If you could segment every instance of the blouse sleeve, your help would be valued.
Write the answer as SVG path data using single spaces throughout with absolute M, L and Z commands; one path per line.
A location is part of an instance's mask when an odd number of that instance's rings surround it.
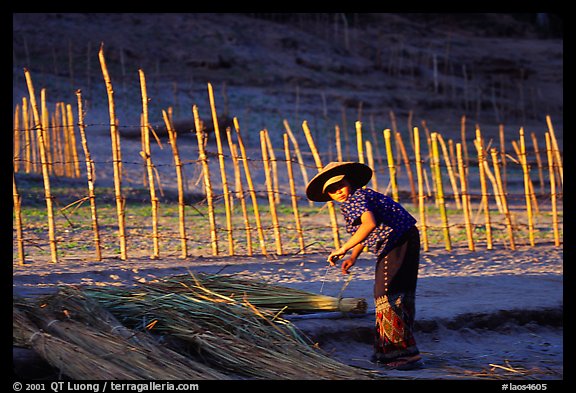
M 368 200 L 364 192 L 357 192 L 348 207 L 346 216 L 346 220 L 348 224 L 353 225 L 359 225 L 361 222 L 361 217 L 364 212 L 370 210 Z

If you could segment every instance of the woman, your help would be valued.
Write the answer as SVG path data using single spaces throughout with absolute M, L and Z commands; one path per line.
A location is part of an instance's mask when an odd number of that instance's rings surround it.
M 415 311 L 415 295 L 419 263 L 420 241 L 415 218 L 401 205 L 389 197 L 366 187 L 372 176 L 372 169 L 364 164 L 356 162 L 331 162 L 307 184 L 306 195 L 312 201 L 323 202 L 332 200 L 340 203 L 340 209 L 346 223 L 346 231 L 352 235 L 341 247 L 331 252 L 328 258 L 329 263 L 334 266 L 336 260 L 343 258 L 349 250 L 350 256 L 342 261 L 341 268 L 343 275 L 348 273 L 366 246 L 376 257 L 374 296 L 376 313 L 373 361 L 387 368 L 405 370 L 417 368 L 422 366 L 421 356 L 413 334 Z

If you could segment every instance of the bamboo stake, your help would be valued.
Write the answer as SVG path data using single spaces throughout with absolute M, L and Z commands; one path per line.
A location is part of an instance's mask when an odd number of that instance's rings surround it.
M 222 146 L 215 103 L 212 85 L 208 82 L 208 90 L 213 122 L 217 145 L 220 168 L 225 205 L 228 237 L 228 241 L 229 255 L 234 255 L 234 245 L 231 208 L 230 203 L 230 194 L 228 186 L 225 168 L 225 164 Z
M 448 251 L 452 250 L 449 228 L 447 211 L 446 210 L 442 181 L 440 163 L 440 156 L 438 146 L 438 133 L 434 131 L 431 135 L 432 151 L 432 158 L 435 162 L 434 166 L 436 173 L 434 177 L 436 181 L 437 198 L 441 216 L 442 220 L 442 224 L 444 237 L 445 241 L 445 249 Z
M 306 120 L 302 122 L 302 127 L 306 137 L 308 144 L 313 155 L 318 172 L 322 170 L 323 166 L 320 157 Z M 327 204 L 329 212 L 331 223 L 333 235 L 334 245 L 335 248 L 340 248 L 341 244 L 338 228 L 337 218 L 333 201 L 328 201 Z
M 342 162 L 343 161 L 342 152 L 341 142 L 340 129 L 337 123 L 335 126 L 335 137 L 337 154 L 337 158 L 338 162 Z
M 426 221 L 425 202 L 425 197 L 423 185 L 422 162 L 420 152 L 420 142 L 419 131 L 417 127 L 414 127 L 413 130 L 414 139 L 415 155 L 416 166 L 418 183 L 418 195 L 420 218 L 420 230 L 422 234 L 423 242 L 423 250 L 428 252 L 429 245 L 428 247 L 427 225 Z
M 33 117 L 30 120 L 30 139 L 31 161 L 31 171 L 35 173 L 39 173 L 38 164 L 39 161 L 38 156 L 38 152 L 39 146 L 38 148 L 36 133 L 34 133 Z
M 265 141 L 268 149 L 268 153 L 272 169 L 273 178 L 273 182 L 274 200 L 276 204 L 280 204 L 280 197 L 278 179 L 277 161 L 271 142 L 268 131 L 265 129 L 264 137 L 266 137 Z
M 144 135 L 144 151 L 139 152 L 145 161 L 147 170 L 152 214 L 153 246 L 153 254 L 151 255 L 151 259 L 155 259 L 159 258 L 159 244 L 158 221 L 158 216 L 159 202 L 156 193 L 154 178 L 154 167 L 151 156 L 150 137 L 150 127 L 148 113 L 148 100 L 145 76 L 143 69 L 138 70 L 140 81 L 142 105 L 142 126 L 141 130 Z
M 20 132 L 20 126 L 19 122 L 20 118 L 20 106 L 17 104 L 15 108 L 14 118 L 13 149 L 13 164 L 14 172 L 19 172 L 20 168 L 20 159 L 21 161 L 20 152 L 20 137 L 21 139 Z
M 501 172 L 503 175 L 503 194 L 505 195 L 507 192 L 507 176 L 506 165 L 507 167 L 506 161 L 505 138 L 504 129 L 504 125 L 500 123 L 499 128 L 500 150 L 500 158 L 502 166 L 502 170 Z
M 539 214 L 539 209 L 537 201 L 533 187 L 533 185 L 531 177 L 529 177 L 528 180 L 528 187 L 529 191 L 528 196 L 529 194 L 532 201 L 532 208 L 533 206 L 535 212 Z M 512 141 L 512 144 L 521 166 L 522 166 L 521 150 L 516 141 Z M 527 163 L 528 170 L 529 172 L 530 168 L 530 167 Z
M 373 150 L 371 142 L 372 141 L 366 140 L 366 152 L 368 163 L 368 164 L 374 171 L 374 173 L 372 179 L 372 188 L 376 191 L 378 191 L 377 177 L 377 173 L 374 160 L 373 154 Z
M 553 222 L 554 242 L 555 246 L 560 246 L 558 215 L 557 212 L 557 199 L 555 179 L 554 168 L 554 163 L 553 148 L 551 145 L 550 136 L 549 132 L 546 132 L 545 135 L 547 158 L 548 162 L 550 185 L 551 194 L 552 212 Z
M 539 150 L 537 141 L 536 136 L 534 132 L 531 132 L 531 137 L 533 145 L 535 155 L 537 163 L 538 172 L 540 185 L 541 195 L 545 194 L 543 171 L 542 163 Z
M 42 87 L 41 92 L 41 117 L 43 133 L 45 144 L 45 149 L 47 157 L 47 160 L 49 168 L 49 173 L 52 174 L 53 170 L 51 148 L 49 126 L 49 115 L 46 102 L 46 89 Z
M 25 259 L 24 246 L 22 226 L 21 207 L 21 197 L 18 192 L 15 178 L 15 174 L 13 171 L 13 198 L 14 214 L 16 221 L 17 243 L 18 254 L 19 260 L 19 265 L 23 266 L 25 263 Z
M 269 203 L 269 207 L 272 219 L 274 235 L 275 235 L 276 251 L 277 255 L 283 255 L 282 246 L 278 219 L 276 209 L 271 175 L 270 174 L 270 169 L 268 153 L 268 149 L 266 143 L 266 131 L 261 129 L 260 134 L 262 157 L 264 166 L 264 170 L 266 181 L 266 185 L 268 196 Z
M 205 190 L 208 208 L 208 213 L 210 228 L 212 255 L 216 256 L 219 255 L 217 230 L 214 211 L 213 200 L 213 194 L 210 177 L 210 171 L 207 158 L 204 147 L 204 140 L 202 127 L 198 113 L 198 109 L 195 104 L 193 107 L 193 113 L 195 124 L 199 155 L 199 159 L 202 165 Z
M 57 103 L 55 108 L 55 112 L 53 116 L 53 126 L 52 126 L 55 143 L 55 151 L 54 155 L 56 155 L 58 160 L 57 171 L 55 170 L 59 177 L 65 175 L 65 167 L 64 150 L 62 140 L 63 140 L 63 136 L 60 119 L 61 117 L 60 111 L 61 103 Z
M 24 71 L 30 98 L 31 108 L 32 106 L 35 127 L 37 131 L 37 136 L 39 141 L 40 151 L 40 155 L 44 185 L 49 231 L 49 239 L 51 254 L 51 262 L 58 263 L 57 246 L 53 209 L 48 168 L 44 146 L 41 121 L 36 101 L 34 89 L 29 71 L 24 67 Z
M 74 128 L 73 116 L 71 103 L 66 105 L 68 124 L 68 128 L 70 147 L 71 158 L 72 162 L 71 162 L 73 170 L 72 175 L 77 178 L 81 177 L 80 168 L 76 140 Z
M 370 129 L 372 140 L 374 144 L 374 149 L 373 149 L 375 153 L 374 155 L 376 158 L 378 165 L 378 171 L 376 171 L 376 167 L 374 167 L 375 171 L 378 172 L 382 172 L 384 167 L 383 160 L 381 155 L 381 151 L 379 145 L 378 139 L 379 139 L 376 133 L 376 130 L 374 122 L 374 115 L 370 113 Z
M 177 144 L 177 133 L 166 111 L 162 110 L 163 118 L 167 129 L 172 150 L 176 173 L 177 180 L 178 194 L 179 225 L 179 229 L 181 242 L 181 258 L 184 259 L 188 257 L 187 238 L 186 232 L 185 203 L 185 199 L 183 181 L 183 174 L 182 165 Z
M 462 147 L 461 143 L 456 143 L 456 151 L 459 171 L 461 186 L 461 194 L 464 216 L 466 231 L 468 242 L 468 246 L 469 250 L 473 251 L 475 250 L 473 236 L 473 230 L 471 225 L 470 216 L 470 202 L 469 195 L 467 189 L 467 179 L 465 170 L 464 165 L 464 161 L 462 157 Z
M 454 198 L 457 209 L 461 209 L 461 205 L 457 182 L 456 177 L 454 173 L 454 164 L 450 157 L 447 147 L 440 133 L 437 133 L 437 139 L 440 144 L 442 150 L 445 163 L 449 177 L 450 182 L 452 187 L 453 193 Z
M 495 148 L 491 148 L 491 153 L 495 176 L 497 184 L 498 190 L 499 195 L 502 202 L 503 212 L 505 216 L 507 229 L 509 237 L 510 243 L 510 247 L 513 251 L 516 249 L 515 244 L 511 214 L 508 208 L 506 194 L 504 190 L 503 183 L 500 172 L 498 161 L 498 154 Z
M 99 52 L 99 58 L 108 96 L 112 150 L 114 174 L 115 196 L 117 209 L 118 225 L 118 232 L 120 243 L 121 260 L 127 260 L 124 209 L 124 199 L 121 190 L 121 173 L 120 138 L 117 125 L 114 106 L 113 89 L 105 61 L 103 49 L 103 44 L 101 44 Z
M 363 138 L 362 133 L 362 124 L 359 120 L 355 122 L 356 132 L 357 148 L 358 156 L 358 160 L 361 164 L 365 162 L 364 157 Z
M 233 143 L 232 139 L 231 130 L 228 126 L 226 129 L 228 143 L 232 158 L 233 162 L 234 170 L 236 181 L 236 193 L 240 201 L 242 210 L 245 227 L 247 242 L 247 254 L 252 257 L 253 253 L 251 235 L 251 229 L 249 221 L 248 215 L 240 173 L 240 169 L 238 163 L 238 154 L 236 145 Z
M 467 146 L 466 137 L 466 116 L 462 114 L 461 119 L 461 143 L 463 151 L 464 165 L 464 166 L 466 173 L 468 173 L 469 163 L 469 159 Z
M 96 205 L 94 184 L 95 172 L 94 164 L 88 146 L 85 132 L 84 113 L 81 94 L 81 90 L 76 90 L 78 109 L 78 125 L 85 158 L 86 168 L 86 173 L 91 211 L 92 224 L 94 235 L 94 242 L 95 246 L 96 260 L 101 261 L 102 259 L 99 231 L 97 209 Z
M 299 166 L 301 171 L 304 184 L 308 184 L 309 179 L 307 173 L 307 172 L 298 142 L 290 128 L 288 121 L 285 118 L 283 122 L 286 131 L 291 141 L 294 146 L 295 151 Z M 310 206 L 313 206 L 313 201 L 309 201 Z M 340 155 L 341 157 L 341 150 Z
M 554 155 L 557 166 L 557 168 L 560 178 L 560 183 L 559 185 L 562 190 L 563 186 L 563 165 L 561 156 L 554 130 L 550 115 L 546 115 L 546 120 L 547 124 Z
M 294 180 L 293 173 L 291 156 L 288 138 L 288 136 L 285 132 L 283 135 L 285 155 L 287 170 L 289 181 L 291 198 L 294 217 L 297 233 L 300 248 L 300 252 L 304 254 L 306 253 L 305 246 L 299 213 L 298 204 L 298 199 L 296 194 L 296 190 Z
M 390 129 L 384 129 L 383 132 L 385 142 L 385 146 L 387 155 L 387 160 L 389 172 L 390 182 L 392 190 L 392 197 L 394 201 L 398 202 L 399 200 L 398 189 L 396 177 L 396 171 L 393 154 L 390 136 Z
M 69 129 L 69 121 L 66 110 L 66 104 L 63 102 L 60 103 L 62 125 L 62 129 L 63 143 L 64 145 L 62 150 L 64 159 L 63 162 L 64 169 L 64 173 L 66 177 L 73 177 L 73 165 L 71 155 L 71 147 Z
M 392 111 L 389 111 L 389 115 L 391 122 L 391 127 L 392 131 L 394 134 L 399 133 L 399 130 L 398 130 L 396 117 L 394 111 L 390 110 Z M 396 167 L 400 167 L 401 153 L 397 150 L 396 163 Z
M 396 140 L 397 144 L 400 148 L 401 153 L 407 173 L 409 180 L 411 192 L 412 203 L 416 206 L 417 204 L 416 188 L 415 185 L 412 171 L 407 153 L 403 142 L 401 136 L 399 132 L 394 133 Z
M 29 123 L 28 105 L 29 107 L 28 101 L 25 96 L 22 99 L 22 121 L 24 133 L 24 144 L 25 150 L 24 155 L 25 165 L 25 172 L 30 173 L 32 168 L 31 163 L 31 147 Z
M 257 229 L 261 250 L 263 255 L 268 256 L 265 243 L 265 239 L 260 217 L 256 193 L 252 179 L 248 161 L 244 144 L 241 136 L 239 123 L 236 117 L 234 117 L 233 121 L 237 137 L 244 169 L 247 182 L 248 183 L 249 191 L 251 197 Z
M 530 182 L 529 169 L 526 158 L 526 154 L 524 136 L 524 131 L 522 126 L 519 131 L 520 137 L 520 161 L 522 166 L 524 178 L 525 193 L 526 199 L 526 207 L 528 219 L 529 237 L 529 241 L 531 246 L 535 246 L 534 233 L 534 227 L 532 207 L 531 203 Z
M 487 245 L 487 249 L 490 250 L 493 248 L 492 239 L 492 235 L 489 204 L 486 180 L 486 175 L 485 171 L 484 164 L 485 159 L 484 154 L 483 144 L 480 131 L 477 127 L 476 132 L 476 139 L 474 140 L 474 144 L 477 150 L 478 158 L 478 162 L 479 174 L 481 186 L 481 203 L 484 208 L 485 218 L 485 222 Z

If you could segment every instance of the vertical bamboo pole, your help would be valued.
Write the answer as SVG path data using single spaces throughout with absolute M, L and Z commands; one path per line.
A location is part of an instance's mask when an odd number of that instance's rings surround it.
M 185 203 L 185 198 L 184 194 L 182 162 L 181 161 L 177 144 L 177 133 L 172 124 L 171 120 L 170 120 L 166 111 L 162 110 L 163 117 L 169 136 L 170 143 L 172 150 L 176 173 L 177 180 L 178 194 L 179 227 L 180 238 L 181 242 L 181 258 L 184 259 L 188 257 L 187 238 L 186 232 Z
M 120 244 L 121 259 L 126 261 L 127 257 L 126 242 L 125 227 L 124 200 L 121 189 L 121 171 L 120 138 L 117 125 L 115 112 L 113 95 L 114 93 L 104 57 L 103 44 L 101 44 L 99 52 L 99 58 L 108 96 L 112 149 L 114 176 L 115 195 L 118 221 L 118 233 Z
M 340 128 L 337 123 L 335 126 L 335 137 L 337 154 L 337 158 L 338 162 L 342 162 L 343 160 L 341 142 Z
M 264 234 L 261 222 L 256 193 L 252 179 L 247 156 L 244 144 L 241 136 L 239 123 L 236 117 L 234 117 L 233 121 L 237 137 L 244 169 L 246 178 L 248 184 L 249 192 L 251 197 L 253 208 L 257 229 L 261 250 L 263 255 L 267 256 L 267 253 Z
M 363 138 L 362 133 L 362 124 L 359 120 L 355 122 L 356 132 L 357 148 L 358 156 L 358 160 L 361 164 L 365 162 L 364 157 Z
M 29 71 L 24 67 L 24 71 L 30 98 L 30 101 L 33 112 L 34 123 L 37 130 L 37 135 L 39 142 L 40 152 L 40 156 L 42 167 L 42 171 L 44 183 L 45 195 L 47 210 L 49 233 L 49 239 L 51 254 L 51 262 L 58 263 L 57 244 L 53 211 L 52 198 L 50 186 L 49 172 L 44 147 L 43 134 L 41 121 L 36 101 L 34 89 Z
M 557 199 L 555 179 L 554 169 L 554 165 L 553 148 L 551 144 L 550 138 L 550 134 L 546 131 L 545 135 L 547 158 L 548 162 L 550 185 L 551 194 L 552 212 L 553 228 L 554 238 L 554 242 L 555 246 L 560 246 L 559 229 L 558 217 L 557 210 Z
M 509 237 L 510 243 L 510 247 L 512 250 L 516 250 L 515 243 L 511 214 L 508 208 L 507 200 L 505 190 L 504 192 L 503 182 L 500 174 L 500 170 L 498 160 L 498 154 L 495 148 L 491 148 L 491 153 L 495 176 L 500 197 L 502 203 L 503 211 L 506 221 L 507 230 Z
M 272 170 L 273 180 L 273 184 L 274 200 L 276 204 L 280 204 L 280 197 L 278 179 L 277 161 L 271 142 L 268 131 L 265 128 L 264 131 L 265 141 L 268 149 L 268 153 Z
M 557 141 L 554 130 L 550 115 L 546 115 L 546 120 L 547 124 L 554 155 L 557 166 L 557 169 L 559 173 L 560 179 L 560 185 L 559 183 L 560 188 L 563 188 L 563 165 L 561 156 Z
M 440 156 L 438 146 L 438 133 L 434 131 L 431 135 L 432 151 L 432 158 L 435 162 L 434 166 L 436 173 L 434 177 L 436 181 L 437 198 L 441 216 L 442 221 L 442 225 L 445 242 L 445 249 L 449 251 L 452 249 L 449 228 L 448 217 L 445 204 L 444 194 L 441 174 L 440 161 Z
M 399 130 L 398 130 L 396 117 L 394 111 L 390 110 L 392 111 L 389 111 L 389 115 L 391 122 L 391 127 L 392 131 L 394 134 L 399 133 Z M 396 167 L 400 167 L 401 153 L 397 148 L 396 165 Z
M 466 137 L 466 116 L 462 114 L 461 119 L 461 143 L 463 151 L 464 166 L 466 173 L 468 172 L 469 164 L 469 159 L 467 146 Z
M 410 186 L 412 202 L 415 206 L 418 204 L 417 199 L 416 189 L 414 181 L 413 174 L 410 164 L 409 158 L 406 151 L 403 141 L 399 132 L 394 133 L 397 144 L 400 148 L 401 154 L 406 168 Z
M 148 113 L 148 100 L 145 75 L 142 69 L 138 70 L 140 81 L 142 105 L 142 126 L 141 131 L 144 136 L 144 151 L 140 153 L 145 161 L 147 170 L 152 214 L 153 244 L 153 254 L 151 255 L 151 259 L 155 259 L 159 258 L 159 244 L 158 221 L 158 216 L 159 202 L 156 193 L 154 178 L 154 169 L 151 156 L 150 137 L 150 127 Z
M 13 171 L 13 198 L 14 214 L 16 221 L 17 243 L 18 255 L 19 261 L 19 265 L 25 265 L 25 259 L 24 246 L 22 226 L 21 209 L 21 197 L 18 192 L 15 178 L 15 174 Z
M 375 153 L 374 155 L 376 158 L 378 165 L 379 171 L 383 171 L 382 170 L 383 166 L 383 160 L 381 155 L 381 151 L 379 145 L 378 139 L 379 139 L 376 133 L 376 131 L 374 121 L 374 115 L 370 113 L 370 129 L 372 140 L 374 144 L 374 149 L 373 149 Z M 378 172 L 378 171 L 376 171 L 376 167 L 374 167 L 375 172 Z
M 504 129 L 504 125 L 500 123 L 499 128 L 500 150 L 500 158 L 502 166 L 502 170 L 501 172 L 503 175 L 502 180 L 503 178 L 503 191 L 504 195 L 506 194 L 507 190 L 507 176 L 506 165 L 507 167 L 506 161 L 505 138 Z
M 486 176 L 484 164 L 485 158 L 483 144 L 479 128 L 476 128 L 476 139 L 474 140 L 474 144 L 477 150 L 478 158 L 478 162 L 479 174 L 481 186 L 481 194 L 482 206 L 484 206 L 485 220 L 486 235 L 487 243 L 487 249 L 490 250 L 493 248 L 492 239 L 492 235 L 490 213 L 487 187 L 486 180 Z
M 217 116 L 213 91 L 211 83 L 208 83 L 208 89 L 210 105 L 211 109 L 214 128 L 214 131 L 216 138 L 222 183 L 225 204 L 228 239 L 229 255 L 234 255 L 234 245 L 231 208 L 230 203 L 230 193 L 228 188 L 223 151 Z
M 440 144 L 443 154 L 445 163 L 449 177 L 450 182 L 452 187 L 454 199 L 456 204 L 457 209 L 461 209 L 460 197 L 459 193 L 458 188 L 456 177 L 454 173 L 454 164 L 449 155 L 447 147 L 440 133 L 437 133 L 437 139 Z
M 86 174 L 88 186 L 89 198 L 91 210 L 92 226 L 94 234 L 94 242 L 95 246 L 96 260 L 101 261 L 102 257 L 99 231 L 97 210 L 95 196 L 94 179 L 95 175 L 94 164 L 88 146 L 85 132 L 84 113 L 81 92 L 82 91 L 76 90 L 78 109 L 78 125 L 85 158 L 86 168 Z
M 368 162 L 368 165 L 374 170 L 374 174 L 372 178 L 372 188 L 376 191 L 378 191 L 377 174 L 377 173 L 374 160 L 373 151 L 372 145 L 370 140 L 366 140 L 366 154 Z
M 25 172 L 30 173 L 32 168 L 31 163 L 31 139 L 29 125 L 30 124 L 29 119 L 28 109 L 29 105 L 26 97 L 22 97 L 22 120 L 24 135 L 24 148 L 25 146 L 24 158 L 25 164 L 24 162 Z
M 41 92 L 41 117 L 43 133 L 45 144 L 45 149 L 47 157 L 47 160 L 49 168 L 49 173 L 52 174 L 53 170 L 51 148 L 49 126 L 49 115 L 46 102 L 46 89 L 42 87 Z
M 317 149 L 315 143 L 313 139 L 306 120 L 302 122 L 302 127 L 304 132 L 311 151 L 313 155 L 318 172 L 322 170 L 323 166 Z M 333 201 L 328 201 L 327 204 L 329 212 L 331 223 L 335 248 L 341 248 L 341 243 L 339 235 L 337 219 Z
M 529 175 L 528 180 L 528 194 L 530 197 L 532 201 L 532 206 L 534 209 L 534 213 L 539 213 L 539 209 L 537 201 L 535 194 L 531 177 Z M 518 158 L 518 163 L 519 161 L 522 168 L 522 156 L 521 149 L 516 141 L 512 140 L 512 144 Z M 528 171 L 530 171 L 530 166 L 527 164 Z
M 295 223 L 298 239 L 301 254 L 305 254 L 305 245 L 303 236 L 303 232 L 300 219 L 298 205 L 298 199 L 296 194 L 296 190 L 294 181 L 292 165 L 291 156 L 288 138 L 288 136 L 285 132 L 283 135 L 285 155 L 287 170 L 289 181 L 291 199 Z
M 520 161 L 522 166 L 523 172 L 525 190 L 526 202 L 526 208 L 528 221 L 529 235 L 529 241 L 531 246 L 535 246 L 534 231 L 534 227 L 532 207 L 531 200 L 530 185 L 530 181 L 529 168 L 527 163 L 524 136 L 524 131 L 522 126 L 519 131 L 520 137 Z
M 19 172 L 20 168 L 21 153 L 20 150 L 21 149 L 20 142 L 21 137 L 20 134 L 20 106 L 17 104 L 15 108 L 14 118 L 13 149 L 13 164 L 14 172 Z
M 545 193 L 544 179 L 543 172 L 542 160 L 541 159 L 539 150 L 536 136 L 534 132 L 531 132 L 531 137 L 533 145 L 535 155 L 537 163 L 538 172 L 540 185 L 540 189 L 541 195 L 544 195 Z
M 260 134 L 262 156 L 264 167 L 265 176 L 270 210 L 273 226 L 274 236 L 275 234 L 276 251 L 277 255 L 283 255 L 281 238 L 278 219 L 276 209 L 271 175 L 270 173 L 270 169 L 268 153 L 268 149 L 266 143 L 266 132 L 261 129 Z
M 66 104 L 62 101 L 60 107 L 61 111 L 62 129 L 63 143 L 64 145 L 62 150 L 64 159 L 63 162 L 64 168 L 64 172 L 66 177 L 73 177 L 73 166 L 71 150 L 70 136 L 69 129 L 69 121 L 66 110 Z
M 298 142 L 290 128 L 288 121 L 285 118 L 283 122 L 286 131 L 291 141 L 294 146 L 295 151 L 299 166 L 301 171 L 304 184 L 308 184 L 309 179 L 307 173 L 307 172 Z M 310 206 L 312 206 L 314 202 L 309 201 Z
M 425 197 L 423 185 L 422 163 L 420 149 L 420 139 L 418 127 L 414 127 L 413 130 L 414 139 L 415 155 L 416 166 L 418 183 L 418 198 L 419 202 L 420 222 L 420 230 L 422 234 L 423 244 L 423 250 L 428 252 L 428 242 L 427 227 L 425 207 Z
M 71 165 L 73 169 L 72 176 L 78 178 L 81 176 L 80 169 L 76 140 L 74 128 L 74 123 L 71 103 L 66 105 L 68 124 L 69 139 L 70 147 L 71 159 L 72 161 Z
M 207 202 L 208 208 L 208 215 L 210 227 L 211 242 L 212 254 L 215 256 L 219 255 L 217 230 L 214 211 L 213 200 L 213 194 L 210 177 L 210 171 L 206 154 L 204 147 L 204 134 L 198 113 L 198 109 L 195 104 L 193 107 L 193 113 L 195 124 L 199 155 L 199 160 L 201 163 L 203 171 L 203 176 Z
M 470 219 L 470 202 L 467 185 L 467 179 L 465 167 L 462 150 L 462 143 L 456 143 L 456 151 L 461 187 L 461 192 L 462 204 L 464 216 L 466 232 L 468 243 L 468 249 L 471 251 L 475 251 L 475 248 L 473 236 L 473 230 Z
M 241 180 L 240 170 L 238 162 L 238 154 L 236 145 L 233 142 L 230 127 L 227 127 L 226 130 L 228 143 L 232 158 L 233 162 L 234 170 L 236 181 L 236 193 L 240 201 L 242 210 L 245 227 L 247 242 L 247 252 L 249 256 L 253 255 L 251 235 L 251 229 L 249 221 L 244 192 Z
M 396 171 L 393 154 L 390 135 L 390 129 L 384 129 L 383 132 L 385 142 L 385 146 L 387 155 L 387 160 L 389 172 L 390 181 L 392 192 L 392 197 L 397 203 L 399 200 L 398 189 L 396 175 Z

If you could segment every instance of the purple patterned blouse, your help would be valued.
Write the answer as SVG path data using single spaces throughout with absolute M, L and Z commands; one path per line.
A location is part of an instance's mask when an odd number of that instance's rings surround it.
M 390 197 L 369 188 L 361 188 L 354 191 L 340 207 L 346 223 L 346 231 L 351 234 L 355 233 L 361 224 L 361 215 L 367 211 L 371 211 L 375 218 L 377 227 L 367 236 L 363 243 L 372 252 L 377 255 L 383 255 L 387 253 L 397 245 L 396 243 L 401 236 L 416 223 L 416 219 L 400 204 L 396 202 Z

